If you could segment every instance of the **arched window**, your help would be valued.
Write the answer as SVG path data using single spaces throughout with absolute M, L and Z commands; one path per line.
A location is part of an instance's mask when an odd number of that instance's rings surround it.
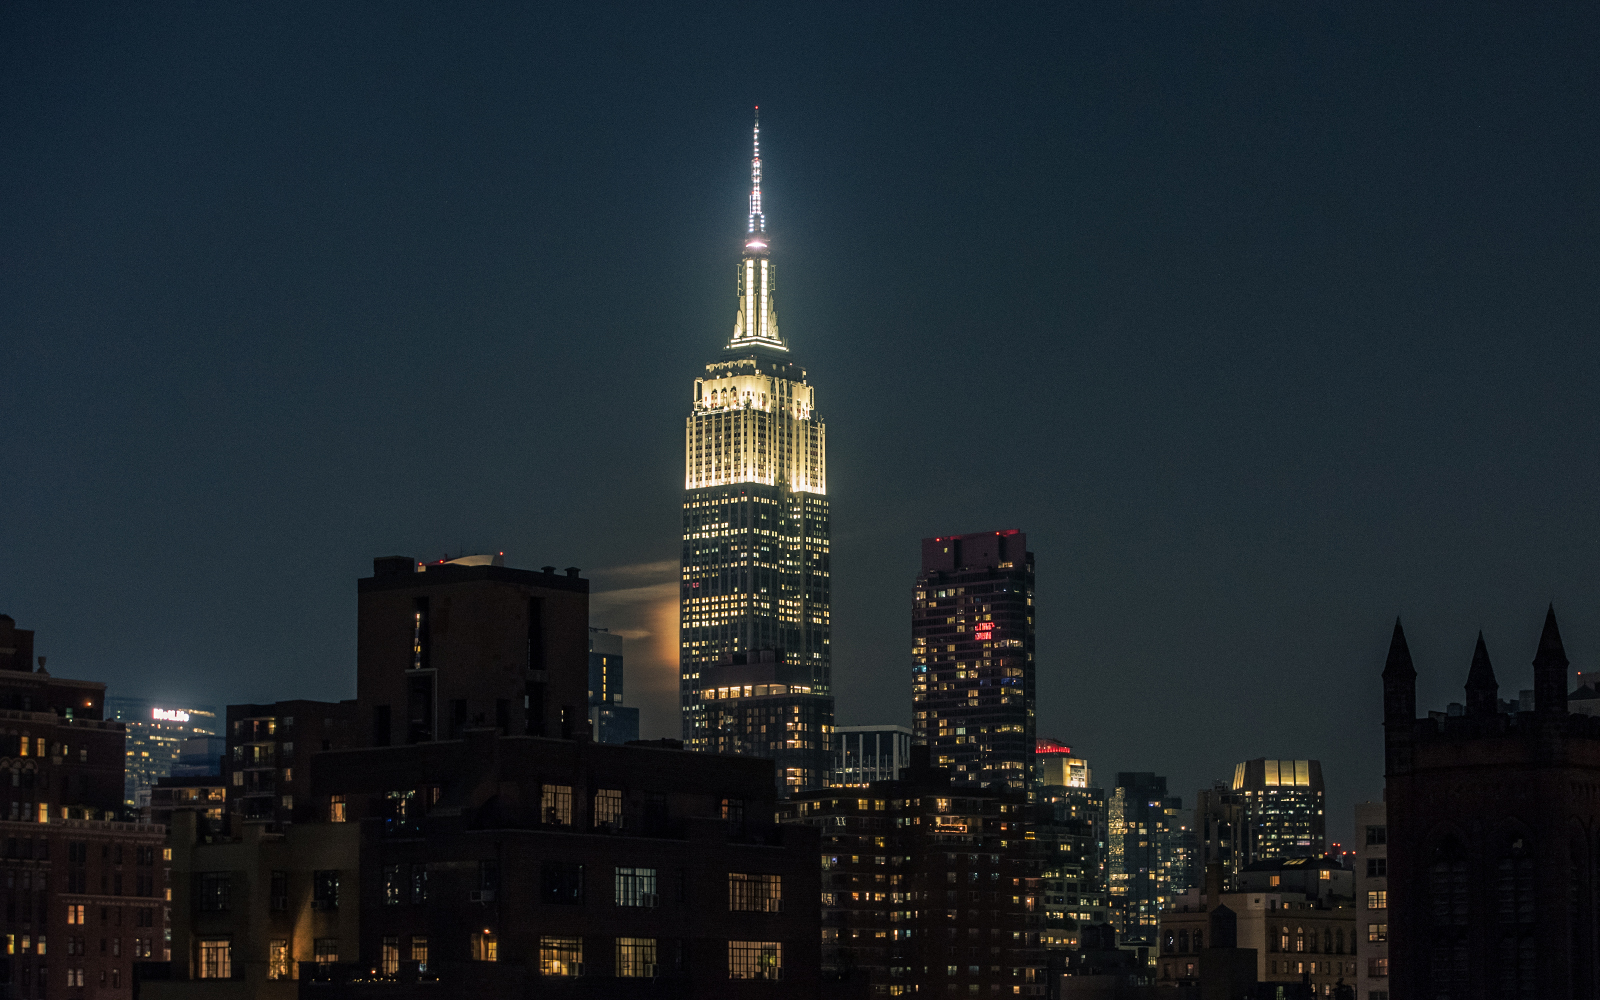
M 1538 950 L 1535 923 L 1534 877 L 1531 844 L 1524 834 L 1512 834 L 1502 839 L 1495 861 L 1493 897 L 1497 944 L 1495 957 L 1497 969 L 1497 992 L 1504 997 L 1536 997 L 1537 957 Z
M 1193 949 L 1198 952 L 1203 949 L 1203 931 L 1197 928 L 1193 933 Z
M 1295 927 L 1294 948 L 1296 952 L 1304 952 L 1306 949 L 1304 927 Z
M 1341 928 L 1336 931 L 1335 939 L 1336 943 L 1336 954 L 1345 954 L 1345 945 L 1344 930 Z
M 1450 1000 L 1466 996 L 1470 985 L 1468 956 L 1467 927 L 1469 913 L 1467 881 L 1467 854 L 1464 845 L 1455 837 L 1446 837 L 1436 843 L 1428 854 L 1427 906 L 1424 914 L 1428 925 L 1429 979 L 1432 989 L 1431 1000 Z
M 1323 931 L 1323 952 L 1326 954 L 1333 954 L 1333 933 L 1331 929 L 1325 927 Z
M 1189 951 L 1189 932 L 1186 928 L 1178 931 L 1178 952 L 1185 953 Z

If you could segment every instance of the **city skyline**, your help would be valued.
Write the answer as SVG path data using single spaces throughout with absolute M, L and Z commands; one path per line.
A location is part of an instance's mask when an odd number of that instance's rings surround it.
M 1416 625 L 1426 704 L 1455 702 L 1479 627 L 1492 649 L 1511 648 L 1553 598 L 1577 667 L 1592 669 L 1600 628 L 1593 521 L 1594 227 L 1592 84 L 1582 49 L 1593 14 L 1467 12 L 1446 31 L 1416 11 L 1374 28 L 1354 12 L 1281 11 L 1249 24 L 1121 12 L 1065 12 L 1021 32 L 863 17 L 822 35 L 813 16 L 758 15 L 713 45 L 693 20 L 639 23 L 565 50 L 583 26 L 528 17 L 371 25 L 332 11 L 294 28 L 241 13 L 107 12 L 101 31 L 48 12 L 10 12 L 6 22 L 5 244 L 7 485 L 0 498 L 0 609 L 37 631 L 52 672 L 105 679 L 112 694 L 224 704 L 349 696 L 348 587 L 375 553 L 506 550 L 515 565 L 575 564 L 599 584 L 595 623 L 648 634 L 630 641 L 629 701 L 645 707 L 644 735 L 671 735 L 676 706 L 676 461 L 683 382 L 725 320 L 729 239 L 742 219 L 741 116 L 759 99 L 786 167 L 763 192 L 784 220 L 785 321 L 796 324 L 834 425 L 836 688 L 839 724 L 906 724 L 904 603 L 921 537 L 1023 526 L 1039 559 L 1040 734 L 1071 742 L 1103 773 L 1155 770 L 1185 799 L 1257 755 L 1326 762 L 1332 840 L 1347 838 L 1350 802 L 1378 798 L 1381 762 L 1366 704 L 1394 614 Z M 1243 735 L 1196 743 L 1200 719 L 1253 722 Z M 1507 692 L 1532 686 L 1526 663 L 1497 668 Z

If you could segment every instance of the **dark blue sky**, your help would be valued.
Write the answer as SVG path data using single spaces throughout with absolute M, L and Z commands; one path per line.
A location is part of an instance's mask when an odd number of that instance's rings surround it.
M 1161 771 L 1184 798 L 1246 756 L 1321 757 L 1332 789 L 1332 829 L 1347 831 L 1350 802 L 1381 791 L 1378 672 L 1394 614 L 1404 614 L 1430 708 L 1459 697 L 1477 628 L 1484 628 L 1505 691 L 1525 687 L 1544 603 L 1554 599 L 1576 668 L 1600 667 L 1600 468 L 1597 463 L 1600 285 L 1600 26 L 1593 6 L 1086 5 L 989 10 L 752 4 L 713 8 L 408 5 L 8 5 L 0 30 L 0 608 L 34 629 L 54 672 L 109 681 L 114 693 L 219 702 L 353 694 L 354 583 L 375 556 L 504 549 L 514 565 L 578 565 L 607 591 L 595 618 L 636 634 L 630 690 L 651 735 L 675 731 L 667 608 L 678 536 L 682 428 L 693 378 L 731 331 L 750 104 L 760 103 L 783 330 L 811 374 L 830 433 L 839 722 L 908 721 L 909 594 L 921 536 L 1011 526 L 1028 531 L 1039 569 L 1040 731 L 1082 749 L 1104 782 L 1118 769 Z

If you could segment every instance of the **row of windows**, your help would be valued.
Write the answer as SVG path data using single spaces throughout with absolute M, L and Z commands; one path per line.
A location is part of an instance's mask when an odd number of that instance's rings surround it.
M 781 979 L 782 942 L 748 941 L 728 941 L 728 973 L 730 979 Z M 539 962 L 541 975 L 557 977 L 584 976 L 584 938 L 575 936 L 541 936 Z M 622 937 L 614 940 L 614 974 L 619 977 L 650 978 L 660 974 L 657 938 Z M 233 946 L 230 937 L 202 938 L 198 950 L 197 974 L 200 979 L 233 979 Z M 268 979 L 292 978 L 289 939 L 272 939 L 268 946 Z M 494 932 L 484 931 L 471 934 L 470 947 L 473 960 L 492 962 L 499 960 L 498 937 Z M 402 953 L 400 937 L 387 935 L 381 941 L 380 968 L 386 977 L 398 974 Z M 317 938 L 312 951 L 316 964 L 330 964 L 339 962 L 338 938 Z M 429 960 L 429 939 L 413 935 L 406 954 L 425 971 Z

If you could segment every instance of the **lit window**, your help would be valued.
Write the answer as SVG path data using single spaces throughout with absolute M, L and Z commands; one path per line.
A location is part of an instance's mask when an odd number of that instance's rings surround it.
M 542 785 L 541 794 L 541 817 L 543 822 L 555 825 L 570 826 L 572 821 L 572 786 L 552 785 Z
M 420 971 L 425 971 L 428 963 L 428 938 L 424 936 L 413 936 L 411 940 L 411 960 L 418 963 Z
M 729 911 L 778 912 L 782 911 L 782 894 L 781 875 L 729 873 Z
M 201 940 L 199 946 L 199 979 L 232 979 L 231 954 L 231 940 L 224 938 L 207 938 Z
M 1387 890 L 1373 890 L 1367 892 L 1367 909 L 1387 909 Z
M 338 938 L 316 938 L 314 944 L 314 959 L 317 964 L 329 964 L 338 963 Z
M 780 942 L 730 941 L 728 959 L 729 979 L 750 979 L 773 980 L 780 978 L 782 965 L 782 946 Z
M 543 976 L 578 976 L 582 974 L 583 964 L 582 938 L 578 937 L 542 936 L 540 940 L 540 971 Z
M 610 789 L 600 789 L 595 792 L 593 811 L 593 822 L 595 826 L 608 826 L 621 829 L 623 819 L 622 794 L 620 790 Z
M 381 971 L 386 976 L 394 976 L 398 974 L 400 958 L 399 938 L 395 936 L 385 936 L 381 942 Z
M 269 944 L 268 978 L 276 980 L 290 978 L 290 967 L 288 939 L 272 939 Z
M 652 978 L 657 974 L 656 965 L 656 940 L 651 938 L 633 938 L 623 937 L 616 940 L 616 976 L 621 977 L 633 977 Z

